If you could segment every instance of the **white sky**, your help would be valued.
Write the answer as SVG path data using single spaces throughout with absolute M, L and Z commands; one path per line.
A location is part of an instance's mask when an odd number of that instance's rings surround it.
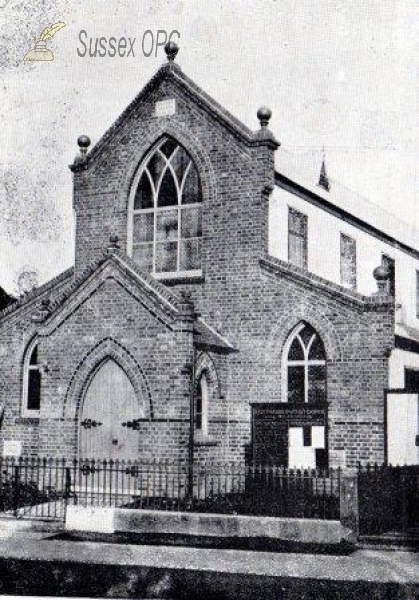
M 71 174 L 68 167 L 77 151 L 76 140 L 79 133 L 87 133 L 95 143 L 163 62 L 164 54 L 147 58 L 140 52 L 144 30 L 177 29 L 180 33 L 178 62 L 188 76 L 252 129 L 259 127 L 255 112 L 262 103 L 272 108 L 271 128 L 287 150 L 301 154 L 303 159 L 318 157 L 324 145 L 329 175 L 419 228 L 417 151 L 419 138 L 418 117 L 418 12 L 415 0 L 156 0 L 86 1 L 65 0 L 30 2 L 0 0 L 0 34 L 3 47 L 0 152 L 1 176 L 19 174 L 12 202 L 3 189 L 0 193 L 0 285 L 13 292 L 17 273 L 25 266 L 39 270 L 41 283 L 71 265 Z M 81 28 L 93 37 L 136 37 L 136 58 L 80 58 L 76 51 Z M 53 63 L 26 63 L 22 59 L 44 27 L 60 20 L 67 24 L 47 45 L 56 55 Z

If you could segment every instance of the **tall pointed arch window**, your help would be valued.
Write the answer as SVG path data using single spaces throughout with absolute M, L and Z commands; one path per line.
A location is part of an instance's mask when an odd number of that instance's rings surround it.
M 22 414 L 26 416 L 38 416 L 40 411 L 41 401 L 41 366 L 38 359 L 38 345 L 36 340 L 31 343 L 27 350 L 24 361 L 23 392 Z
M 195 436 L 208 436 L 208 382 L 206 373 L 203 371 L 198 381 L 195 394 Z
M 286 349 L 286 386 L 288 402 L 295 404 L 314 403 L 324 403 L 326 399 L 326 356 L 323 342 L 315 330 L 308 323 L 300 323 L 290 336 Z
M 132 257 L 144 270 L 159 275 L 167 274 L 174 275 L 181 273 L 194 274 L 201 274 L 202 208 L 202 195 L 200 178 L 194 162 L 184 148 L 172 139 L 164 139 L 157 145 L 139 170 L 133 184 L 131 196 L 131 217 L 129 237 Z

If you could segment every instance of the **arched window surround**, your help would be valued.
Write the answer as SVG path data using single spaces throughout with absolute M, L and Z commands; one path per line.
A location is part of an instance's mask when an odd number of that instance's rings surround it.
M 32 417 L 36 418 L 40 416 L 41 396 L 42 374 L 42 366 L 39 361 L 38 352 L 38 339 L 34 338 L 27 347 L 24 355 L 23 366 L 22 404 L 21 411 L 23 417 Z
M 316 383 L 320 388 L 320 393 L 317 393 L 317 402 L 326 402 L 327 398 L 327 358 L 323 342 L 317 331 L 307 321 L 302 321 L 289 333 L 283 349 L 282 372 L 282 400 L 285 402 L 293 402 L 290 398 L 291 393 L 290 386 L 291 382 L 290 377 L 290 368 L 298 368 L 300 379 L 300 385 L 303 390 L 296 404 L 307 404 L 311 402 L 316 402 L 315 394 L 316 388 L 313 381 L 310 381 L 310 369 L 317 369 L 317 379 Z M 298 358 L 290 357 L 291 348 L 296 341 L 299 345 L 299 349 L 301 354 Z M 310 333 L 307 340 L 303 340 L 301 337 L 303 330 Z M 316 343 L 316 350 L 314 358 L 311 352 L 314 347 L 313 343 Z M 303 377 L 300 376 L 304 373 Z
M 181 143 L 171 136 L 165 135 L 150 149 L 140 162 L 131 183 L 128 204 L 127 237 L 127 254 L 157 278 L 175 278 L 202 276 L 201 254 L 202 232 L 202 190 L 200 176 L 193 158 Z M 138 198 L 144 199 L 144 194 L 138 191 L 146 187 L 149 195 L 145 206 L 140 207 Z M 168 200 L 167 189 L 171 184 L 172 200 Z M 170 155 L 165 149 L 172 146 Z

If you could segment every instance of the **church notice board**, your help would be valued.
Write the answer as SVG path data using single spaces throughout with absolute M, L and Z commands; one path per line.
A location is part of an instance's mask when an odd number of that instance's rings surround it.
M 326 405 L 310 404 L 299 405 L 284 403 L 254 403 L 250 406 L 252 410 L 252 449 L 253 461 L 258 464 L 273 464 L 288 467 L 289 427 L 321 426 L 325 427 L 327 422 Z

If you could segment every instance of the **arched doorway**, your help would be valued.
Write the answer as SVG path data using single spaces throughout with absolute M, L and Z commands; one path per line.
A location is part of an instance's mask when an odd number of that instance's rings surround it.
M 115 360 L 109 358 L 102 362 L 91 378 L 85 392 L 79 422 L 79 454 L 80 458 L 123 460 L 133 460 L 138 458 L 138 431 L 130 424 L 137 419 L 144 417 L 144 404 L 138 402 L 133 385 L 125 372 Z

